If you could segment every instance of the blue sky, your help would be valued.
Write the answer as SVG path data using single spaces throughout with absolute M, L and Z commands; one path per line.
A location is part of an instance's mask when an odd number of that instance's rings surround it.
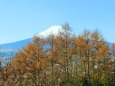
M 111 42 L 115 42 L 115 0 L 0 0 L 0 44 L 5 43 L 12 42 L 16 41 L 21 40 L 32 37 L 35 34 L 43 31 L 51 26 L 57 25 L 61 25 L 67 22 L 68 23 L 70 24 L 76 34 L 82 33 L 84 29 L 87 29 L 92 31 L 98 29 L 107 41 Z

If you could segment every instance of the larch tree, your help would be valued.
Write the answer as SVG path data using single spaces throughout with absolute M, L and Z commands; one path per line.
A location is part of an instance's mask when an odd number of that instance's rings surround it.
M 71 69 L 72 71 L 71 66 L 71 61 L 70 63 L 73 53 L 73 45 L 74 47 L 72 40 L 73 42 L 73 36 L 71 32 L 71 26 L 70 28 L 69 24 L 66 24 L 62 26 L 63 28 L 63 32 L 59 32 L 61 33 L 57 36 L 58 44 L 58 48 L 59 52 L 58 50 L 59 55 L 58 56 L 60 60 L 60 64 L 63 69 L 64 70 L 60 70 L 64 73 L 64 75 L 65 78 L 69 78 L 71 75 Z

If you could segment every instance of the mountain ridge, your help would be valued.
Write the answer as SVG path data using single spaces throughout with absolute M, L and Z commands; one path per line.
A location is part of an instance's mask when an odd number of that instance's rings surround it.
M 12 49 L 10 48 L 15 46 L 15 48 L 17 47 L 14 45 L 18 44 L 17 45 L 19 44 L 19 46 L 23 46 L 23 45 L 26 46 L 24 45 L 30 42 L 32 42 L 32 38 L 27 38 L 29 39 L 26 39 L 14 42 L 2 44 L 0 44 L 0 48 L 3 49 Z M 22 45 L 20 45 L 20 44 L 21 44 Z

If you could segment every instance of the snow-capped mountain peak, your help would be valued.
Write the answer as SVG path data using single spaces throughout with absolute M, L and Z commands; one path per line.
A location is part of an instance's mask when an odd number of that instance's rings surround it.
M 51 26 L 51 27 L 44 31 L 38 34 L 35 35 L 42 38 L 43 38 L 47 37 L 52 34 L 53 35 L 57 36 L 59 33 L 59 32 L 63 32 L 65 30 L 60 26 Z

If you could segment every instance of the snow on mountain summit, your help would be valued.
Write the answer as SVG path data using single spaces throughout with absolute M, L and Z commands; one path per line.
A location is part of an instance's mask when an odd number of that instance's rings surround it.
M 62 27 L 60 26 L 51 26 L 51 27 L 44 31 L 36 35 L 37 36 L 43 38 L 47 37 L 52 34 L 52 35 L 56 35 L 55 36 L 59 34 L 59 32 L 63 32 L 64 31 Z

